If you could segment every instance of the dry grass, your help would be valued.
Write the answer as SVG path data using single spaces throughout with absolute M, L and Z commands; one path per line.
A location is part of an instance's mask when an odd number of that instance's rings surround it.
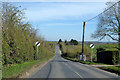
M 75 58 L 77 58 L 80 53 L 81 55 L 82 49 L 82 45 L 66 45 L 63 43 L 61 43 L 62 47 L 62 52 L 63 54 L 67 54 L 67 56 Z M 89 46 L 84 46 L 84 55 L 88 56 L 87 57 L 88 60 L 90 57 L 90 52 L 91 52 L 90 48 L 87 47 Z

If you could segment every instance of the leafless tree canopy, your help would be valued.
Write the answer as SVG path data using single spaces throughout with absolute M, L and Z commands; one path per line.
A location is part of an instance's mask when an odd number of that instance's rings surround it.
M 112 39 L 119 42 L 120 38 L 120 2 L 118 2 L 115 6 L 111 7 L 114 3 L 113 2 L 109 2 L 105 5 L 107 5 L 107 9 L 106 7 L 107 10 L 110 6 L 111 8 L 105 12 L 101 15 L 100 15 L 98 20 L 99 20 L 97 25 L 97 29 L 95 33 L 93 34 L 92 35 L 93 38 L 97 38 L 102 39 L 106 36 L 108 36 Z

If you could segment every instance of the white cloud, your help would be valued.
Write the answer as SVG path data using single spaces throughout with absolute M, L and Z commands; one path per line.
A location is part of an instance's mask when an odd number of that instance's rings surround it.
M 71 23 L 46 23 L 48 24 L 44 24 L 44 26 L 72 26 L 77 25 L 79 24 Z
M 81 17 L 91 15 L 89 14 L 96 15 L 103 11 L 105 7 L 105 3 L 82 3 L 84 4 L 80 3 L 56 3 L 58 4 L 54 3 L 49 3 L 45 4 L 45 2 L 43 6 L 43 3 L 41 7 L 41 3 L 37 5 L 33 5 L 33 6 L 27 8 L 26 15 L 29 19 L 33 21 L 38 21 L 39 19 L 39 21 L 54 20 L 61 20 L 68 19 L 72 17 L 75 18 L 79 18 Z

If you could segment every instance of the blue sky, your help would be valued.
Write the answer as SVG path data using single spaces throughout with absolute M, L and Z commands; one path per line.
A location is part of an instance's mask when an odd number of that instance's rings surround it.
M 106 8 L 106 2 L 15 2 L 14 4 L 17 6 L 21 5 L 23 7 L 21 8 L 26 8 L 25 13 L 26 18 L 27 16 L 27 21 L 28 21 L 32 24 L 34 28 L 39 29 L 37 34 L 40 35 L 41 35 L 46 39 L 44 40 L 53 41 L 57 41 L 61 38 L 63 40 L 68 40 L 75 39 L 79 41 L 83 40 L 82 39 L 82 30 L 83 24 L 82 26 L 83 21 L 84 21 L 91 18 L 95 16 L 101 12 Z M 97 19 L 95 19 L 91 21 L 86 23 L 85 37 L 85 41 L 96 41 L 96 39 L 92 39 L 91 36 L 92 32 L 93 34 L 96 29 L 97 25 Z M 111 41 L 106 39 L 106 40 L 103 41 Z

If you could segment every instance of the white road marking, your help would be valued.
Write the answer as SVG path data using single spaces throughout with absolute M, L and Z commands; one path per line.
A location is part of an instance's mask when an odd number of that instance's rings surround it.
M 81 78 L 83 78 L 79 73 L 71 69 L 71 67 L 64 63 L 68 68 L 76 74 Z
M 78 62 L 78 64 L 85 66 L 94 68 L 100 71 L 107 73 L 111 75 L 118 76 L 117 74 L 106 71 L 95 67 L 93 67 L 89 65 L 83 64 Z
M 78 75 L 79 75 L 80 78 L 84 78 L 77 72 L 74 72 Z

